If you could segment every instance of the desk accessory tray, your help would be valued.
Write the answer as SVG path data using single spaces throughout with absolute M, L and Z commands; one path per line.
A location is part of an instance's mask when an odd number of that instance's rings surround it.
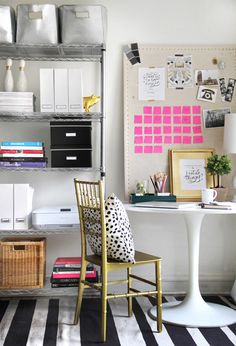
M 171 195 L 159 196 L 154 194 L 148 193 L 150 194 L 138 195 L 134 194 L 130 194 L 130 198 L 129 199 L 130 203 L 148 202 L 152 201 L 171 202 L 176 202 L 176 197 L 177 196 L 169 194 Z

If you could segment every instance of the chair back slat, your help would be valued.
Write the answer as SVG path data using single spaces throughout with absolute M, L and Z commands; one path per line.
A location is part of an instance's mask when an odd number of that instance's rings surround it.
M 79 181 L 78 179 L 74 179 L 76 195 L 80 219 L 81 237 L 81 251 L 82 255 L 87 256 L 87 242 L 92 243 L 92 239 L 96 239 L 96 244 L 101 250 L 100 256 L 101 254 L 106 262 L 106 243 L 105 220 L 104 195 L 102 181 L 94 182 Z

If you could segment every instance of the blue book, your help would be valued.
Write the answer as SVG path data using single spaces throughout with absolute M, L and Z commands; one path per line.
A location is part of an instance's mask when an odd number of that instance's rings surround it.
M 5 141 L 0 143 L 2 144 L 0 145 L 5 146 L 34 146 L 38 147 L 39 146 L 43 146 L 43 142 L 37 141 L 21 142 L 11 142 Z
M 10 162 L 1 161 L 0 164 L 0 168 L 46 168 L 47 164 L 46 162 L 34 162 L 28 161 L 24 162 L 19 161 L 15 162 Z

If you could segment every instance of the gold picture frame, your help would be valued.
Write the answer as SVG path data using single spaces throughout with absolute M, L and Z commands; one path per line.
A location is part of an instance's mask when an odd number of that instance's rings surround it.
M 170 189 L 172 194 L 176 195 L 178 201 L 201 201 L 201 189 L 212 186 L 212 176 L 208 175 L 207 174 L 205 169 L 208 157 L 212 156 L 214 153 L 214 149 L 173 149 L 169 151 L 169 159 L 170 181 Z

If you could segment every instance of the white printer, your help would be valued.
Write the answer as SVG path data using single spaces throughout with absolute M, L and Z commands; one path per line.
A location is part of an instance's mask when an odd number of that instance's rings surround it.
M 34 228 L 40 230 L 46 229 L 63 228 L 78 228 L 79 224 L 79 218 L 78 209 L 76 205 L 71 206 L 62 206 L 48 207 L 44 207 L 33 210 L 32 215 L 32 223 Z

